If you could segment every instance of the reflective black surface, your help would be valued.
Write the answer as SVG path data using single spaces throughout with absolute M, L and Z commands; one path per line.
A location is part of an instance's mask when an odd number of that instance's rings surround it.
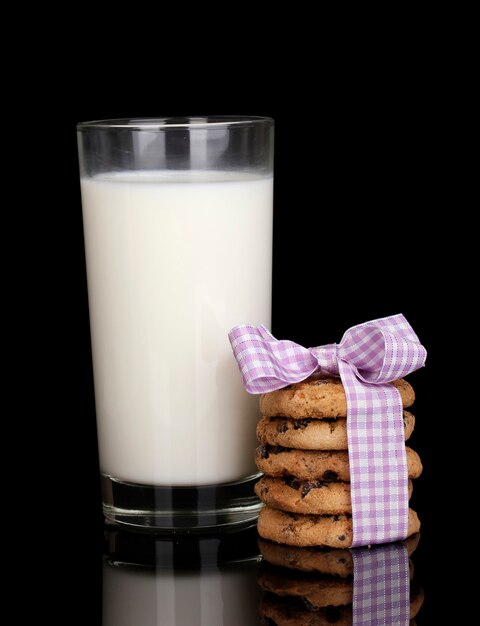
M 247 626 L 256 624 L 265 626 L 339 624 L 352 624 L 352 602 L 355 591 L 364 582 L 354 574 L 354 563 L 350 551 L 310 548 L 290 548 L 259 539 L 255 527 L 226 534 L 195 536 L 162 537 L 121 531 L 109 526 L 104 529 L 102 568 L 102 626 L 161 626 Z M 398 545 L 398 550 L 408 554 L 411 586 L 408 601 L 417 626 L 429 623 L 428 601 L 415 570 L 416 553 L 422 542 L 418 534 Z M 370 551 L 380 555 L 390 547 L 377 546 Z M 388 626 L 394 626 L 395 622 L 388 622 Z
M 298 591 L 304 583 L 311 601 L 312 578 L 320 591 L 328 575 L 351 577 L 351 559 L 348 551 L 335 551 L 337 559 L 340 552 L 344 552 L 339 570 L 311 571 L 312 551 L 297 549 L 296 566 L 288 568 L 281 560 L 283 548 L 272 544 L 276 557 L 265 549 L 265 542 L 259 544 L 255 527 L 226 535 L 170 537 L 156 538 L 138 533 L 125 533 L 109 526 L 92 528 L 91 532 L 67 525 L 56 529 L 52 537 L 38 533 L 28 563 L 28 569 L 24 567 L 21 590 L 27 590 L 21 616 L 47 616 L 51 624 L 63 624 L 73 620 L 93 626 L 245 626 L 261 624 L 259 612 L 275 605 L 292 614 L 308 612 L 311 608 L 298 595 L 292 599 L 279 598 L 271 591 L 267 593 L 265 581 L 269 577 L 277 589 L 281 579 L 285 590 L 291 589 L 293 580 Z M 425 528 L 414 550 L 410 550 L 415 584 L 412 590 L 423 589 L 424 600 L 416 618 L 417 626 L 435 624 L 444 617 L 457 617 L 464 606 L 455 591 L 469 580 L 458 570 L 449 570 L 450 558 L 459 552 L 446 542 L 439 543 L 432 539 Z M 345 609 L 324 609 L 330 618 L 349 611 Z M 469 624 L 460 618 L 449 623 Z M 268 559 L 261 559 L 262 550 Z

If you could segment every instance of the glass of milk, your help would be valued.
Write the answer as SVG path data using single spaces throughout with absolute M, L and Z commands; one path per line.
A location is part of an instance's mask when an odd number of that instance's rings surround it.
M 198 117 L 192 118 L 126 119 L 79 123 L 78 138 L 97 422 L 104 514 L 109 521 L 128 526 L 176 532 L 215 529 L 251 523 L 260 506 L 252 490 L 256 470 L 253 460 L 259 399 L 246 394 L 226 335 L 233 326 L 246 322 L 271 326 L 271 294 L 273 163 L 273 119 L 258 117 Z

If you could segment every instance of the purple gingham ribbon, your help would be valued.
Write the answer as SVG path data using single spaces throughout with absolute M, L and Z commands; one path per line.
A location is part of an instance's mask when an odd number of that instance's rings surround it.
M 396 388 L 387 384 L 412 372 L 424 365 L 427 352 L 402 313 L 355 326 L 346 331 L 340 343 L 311 348 L 305 348 L 291 341 L 275 339 L 264 326 L 241 325 L 230 330 L 229 339 L 248 393 L 269 392 L 306 379 L 316 371 L 332 375 L 340 375 L 347 397 L 347 422 L 353 522 L 353 547 L 401 540 L 407 536 L 408 520 L 408 480 L 404 433 L 402 400 Z
M 354 564 L 353 599 L 353 626 L 405 626 L 409 625 L 410 609 L 410 589 L 408 552 L 406 546 L 400 543 L 368 549 L 364 548 L 351 551 Z

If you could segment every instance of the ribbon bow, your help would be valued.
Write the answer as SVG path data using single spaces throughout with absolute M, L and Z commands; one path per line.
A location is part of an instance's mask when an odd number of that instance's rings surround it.
M 403 539 L 407 536 L 408 522 L 408 479 L 405 446 L 402 402 L 398 389 L 388 384 L 424 366 L 427 352 L 402 313 L 357 325 L 347 330 L 340 343 L 306 349 L 292 341 L 275 339 L 264 326 L 241 325 L 230 330 L 229 339 L 248 393 L 264 393 L 279 389 L 289 384 L 299 382 L 318 372 L 341 377 L 347 400 L 347 423 L 353 522 L 353 547 Z

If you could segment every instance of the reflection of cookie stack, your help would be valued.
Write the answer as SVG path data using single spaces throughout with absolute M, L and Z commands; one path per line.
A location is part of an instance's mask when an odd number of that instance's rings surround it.
M 280 545 L 260 539 L 259 544 L 263 559 L 258 576 L 258 583 L 264 592 L 259 611 L 265 625 L 290 626 L 321 626 L 325 625 L 348 626 L 352 625 L 352 603 L 355 585 L 362 583 L 353 579 L 354 567 L 350 550 L 317 548 L 300 548 Z M 423 602 L 423 591 L 417 586 L 411 584 L 410 597 L 410 618 L 414 619 Z M 409 556 L 413 553 L 418 544 L 419 534 L 408 539 L 405 543 Z M 413 565 L 410 560 L 410 576 L 411 582 L 413 577 Z M 379 601 L 378 597 L 371 601 Z M 384 549 L 378 546 L 377 550 Z
M 346 396 L 339 378 L 313 378 L 261 396 L 260 405 L 263 416 L 257 426 L 257 435 L 261 444 L 256 451 L 256 464 L 265 475 L 254 487 L 258 496 L 266 505 L 261 511 L 258 522 L 258 531 L 261 536 L 276 542 L 296 546 L 316 546 L 323 545 L 335 548 L 350 547 L 352 539 L 352 528 L 346 419 L 347 411 Z M 416 397 L 410 384 L 402 379 L 393 383 L 400 393 L 404 407 L 410 407 Z M 417 478 L 422 470 L 421 461 L 416 452 L 407 447 L 407 455 L 409 479 Z M 419 531 L 420 523 L 415 512 L 409 509 L 408 536 Z M 404 411 L 405 440 L 409 438 L 413 430 L 415 419 L 411 413 Z M 411 496 L 412 484 L 409 480 L 409 492 Z

